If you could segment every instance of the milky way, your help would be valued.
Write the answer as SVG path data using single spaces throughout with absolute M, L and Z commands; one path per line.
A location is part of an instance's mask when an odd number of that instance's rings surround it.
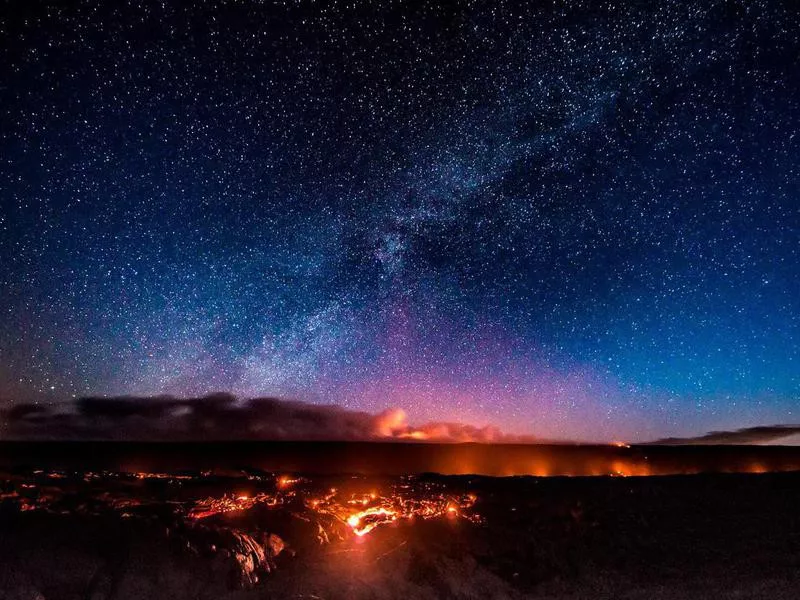
M 800 397 L 800 69 L 800 17 L 793 1 L 563 3 L 299 2 L 224 2 L 186 8 L 177 3 L 7 3 L 0 17 L 0 316 L 0 399 L 58 404 L 85 395 L 200 395 L 215 391 L 295 399 L 372 412 L 402 406 L 412 421 L 455 420 L 554 439 L 643 439 L 798 420 Z

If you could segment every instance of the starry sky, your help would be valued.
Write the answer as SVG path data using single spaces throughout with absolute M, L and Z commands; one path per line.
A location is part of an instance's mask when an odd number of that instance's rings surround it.
M 221 390 L 241 396 L 288 398 L 372 412 L 401 406 L 412 422 L 457 421 L 552 439 L 637 440 L 800 420 L 800 16 L 793 0 L 622 2 L 253 1 L 207 2 L 11 2 L 0 13 L 0 400 L 57 405 L 85 395 L 200 395 Z

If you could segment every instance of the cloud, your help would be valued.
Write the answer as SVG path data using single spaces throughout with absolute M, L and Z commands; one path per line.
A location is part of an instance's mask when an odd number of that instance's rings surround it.
M 135 440 L 423 440 L 443 442 L 533 442 L 533 437 L 508 435 L 493 426 L 480 427 L 454 422 L 433 422 L 418 426 L 409 425 L 404 410 L 395 408 L 376 414 L 351 410 L 332 405 L 315 405 L 297 401 L 272 398 L 258 398 L 241 400 L 230 394 L 214 394 L 196 398 L 177 398 L 169 396 L 98 398 L 83 398 L 54 409 L 32 404 L 18 404 L 0 412 L 0 439 Z
M 729 431 L 713 431 L 701 436 L 689 438 L 666 438 L 652 442 L 652 444 L 671 445 L 730 445 L 753 444 L 763 444 L 800 434 L 800 425 L 770 425 L 768 426 L 758 426 Z

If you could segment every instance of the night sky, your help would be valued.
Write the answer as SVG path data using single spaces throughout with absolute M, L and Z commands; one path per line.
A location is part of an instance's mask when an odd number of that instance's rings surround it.
M 221 390 L 245 397 L 279 397 L 373 412 L 401 406 L 412 421 L 461 421 L 550 439 L 638 440 L 800 420 L 800 14 L 793 0 L 738 2 L 259 2 L 182 3 L 72 2 L 61 5 L 22 0 L 3 3 L 0 22 L 0 403 L 63 403 L 84 395 L 195 396 Z

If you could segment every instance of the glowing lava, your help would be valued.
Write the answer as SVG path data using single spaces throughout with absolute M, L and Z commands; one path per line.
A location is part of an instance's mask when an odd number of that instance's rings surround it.
M 334 492 L 321 499 L 315 498 L 307 501 L 307 506 L 315 511 L 332 515 L 349 526 L 355 535 L 362 537 L 378 527 L 404 520 L 410 521 L 416 518 L 427 519 L 443 517 L 462 518 L 475 522 L 480 521 L 480 517 L 470 511 L 478 498 L 471 494 L 458 497 L 448 496 L 434 489 L 416 488 L 407 486 L 394 486 L 390 495 L 384 496 L 375 493 L 365 494 L 351 494 L 349 498 L 342 498 Z M 353 507 L 359 507 L 355 512 Z
M 246 494 L 232 495 L 224 495 L 217 498 L 211 497 L 198 501 L 188 510 L 188 517 L 195 519 L 204 519 L 219 514 L 231 512 L 248 510 L 259 504 L 263 504 L 269 506 L 275 506 L 283 502 L 283 497 L 271 495 L 264 493 L 260 493 L 252 496 Z
M 347 523 L 358 537 L 362 537 L 380 525 L 386 523 L 396 521 L 398 517 L 396 513 L 388 509 L 381 507 L 365 509 L 364 511 L 354 514 L 347 518 Z
M 405 484 L 393 486 L 388 494 L 384 495 L 372 490 L 368 493 L 342 492 L 336 488 L 329 488 L 324 495 L 315 494 L 313 487 L 309 488 L 310 481 L 281 476 L 275 480 L 275 492 L 271 494 L 262 492 L 254 495 L 243 493 L 211 497 L 194 502 L 187 510 L 189 518 L 204 519 L 215 515 L 238 511 L 246 511 L 257 505 L 272 507 L 300 501 L 312 513 L 331 516 L 348 527 L 357 537 L 363 537 L 378 527 L 403 520 L 410 521 L 415 518 L 428 519 L 443 517 L 462 518 L 475 522 L 481 518 L 470 510 L 478 499 L 472 494 L 460 496 L 447 495 L 438 487 L 423 483 L 415 485 Z

